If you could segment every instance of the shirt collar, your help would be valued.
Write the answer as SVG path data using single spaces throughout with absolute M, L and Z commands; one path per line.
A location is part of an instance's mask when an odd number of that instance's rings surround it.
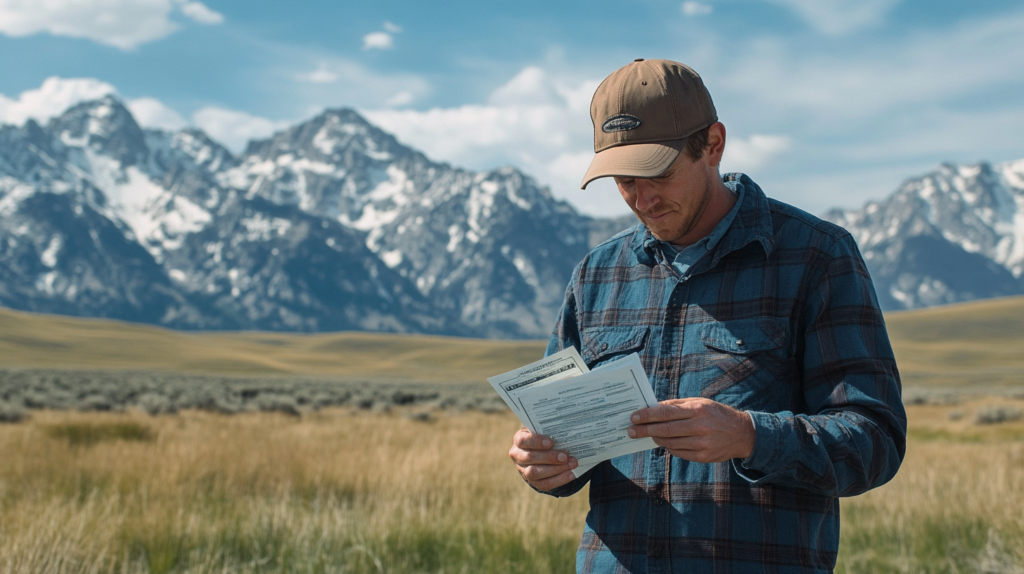
M 708 237 L 708 251 L 714 251 L 712 266 L 716 265 L 722 257 L 755 241 L 759 242 L 768 257 L 774 249 L 774 237 L 769 202 L 761 188 L 747 175 L 740 173 L 728 173 L 722 176 L 723 183 L 738 195 L 737 204 Z M 635 228 L 632 238 L 633 251 L 639 263 L 653 267 L 657 262 L 655 254 L 660 248 L 660 241 L 641 223 Z M 731 222 L 725 221 L 731 218 Z

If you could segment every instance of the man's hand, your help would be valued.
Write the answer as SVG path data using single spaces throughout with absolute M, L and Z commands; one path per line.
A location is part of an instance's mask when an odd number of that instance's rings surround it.
M 634 425 L 627 428 L 631 438 L 653 437 L 655 443 L 665 448 L 674 456 L 690 461 L 708 463 L 725 461 L 734 458 L 746 459 L 753 452 L 756 436 L 752 419 L 747 413 L 708 399 L 700 398 L 687 398 L 663 401 L 657 406 L 638 410 L 630 417 Z
M 536 435 L 525 429 L 521 429 L 513 436 L 513 445 L 509 452 L 509 456 L 515 464 L 520 475 L 532 486 L 541 491 L 548 491 L 568 483 L 575 478 L 571 471 L 578 466 L 577 460 L 569 456 L 564 452 L 551 450 L 553 443 L 549 437 L 542 435 Z

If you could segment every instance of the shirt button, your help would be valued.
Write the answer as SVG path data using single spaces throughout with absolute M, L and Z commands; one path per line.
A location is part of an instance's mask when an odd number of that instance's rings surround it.
M 657 447 L 654 451 L 655 456 L 661 457 L 665 455 L 667 450 L 663 447 Z
M 737 339 L 736 344 L 738 346 L 744 346 L 745 342 L 741 339 Z
M 606 350 L 608 347 L 608 343 L 603 343 L 601 347 L 602 350 Z

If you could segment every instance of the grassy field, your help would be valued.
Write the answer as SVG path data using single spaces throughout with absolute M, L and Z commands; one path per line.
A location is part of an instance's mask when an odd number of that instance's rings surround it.
M 371 334 L 185 333 L 119 322 L 26 314 L 0 309 L 0 423 L 0 453 L 0 573 L 443 572 L 570 572 L 587 504 L 584 493 L 562 501 L 536 494 L 521 483 L 505 454 L 518 421 L 499 408 L 485 377 L 537 359 L 545 345 L 538 341 L 485 341 L 454 338 Z M 892 484 L 844 502 L 839 573 L 950 573 L 1024 574 L 1024 323 L 1024 297 L 886 315 L 905 386 L 911 428 L 906 463 Z
M 431 383 L 484 381 L 487 377 L 536 360 L 543 354 L 545 343 L 538 341 L 495 341 L 447 337 L 349 332 L 310 335 L 262 332 L 184 332 L 122 322 L 24 313 L 0 308 L 0 367 L 63 369 L 140 370 L 221 375 L 315 376 Z
M 375 334 L 354 332 L 311 335 L 255 332 L 209 333 L 172 331 L 160 328 L 112 321 L 29 314 L 0 308 L 0 368 L 45 368 L 49 369 L 138 370 L 244 376 L 312 376 L 419 383 L 480 382 L 490 376 L 533 361 L 543 354 L 544 341 L 498 341 L 412 335 Z M 946 389 L 976 388 L 985 391 L 1022 387 L 1024 378 L 1024 296 L 887 314 L 886 319 L 905 386 Z
M 121 573 L 324 572 L 565 572 L 573 570 L 574 552 L 586 510 L 585 493 L 561 501 L 534 493 L 521 482 L 506 457 L 509 437 L 519 425 L 512 415 L 469 413 L 421 422 L 398 415 L 333 409 L 300 418 L 263 413 L 226 416 L 191 410 L 175 416 L 41 411 L 19 425 L 0 425 L 0 573 Z M 1024 421 L 982 425 L 973 416 L 993 404 L 989 398 L 954 406 L 910 406 L 910 446 L 905 465 L 893 482 L 866 495 L 842 501 L 843 537 L 838 573 L 1024 573 Z M 1024 401 L 1001 401 L 1000 405 L 1024 406 Z

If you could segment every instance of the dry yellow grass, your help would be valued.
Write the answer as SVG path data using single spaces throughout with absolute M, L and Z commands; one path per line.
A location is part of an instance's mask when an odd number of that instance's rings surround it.
M 275 375 L 294 374 L 341 377 L 381 378 L 395 381 L 456 382 L 484 381 L 487 377 L 536 360 L 543 354 L 545 343 L 540 341 L 496 341 L 450 337 L 349 332 L 310 335 L 266 332 L 182 332 L 144 325 L 105 320 L 25 313 L 0 308 L 0 367 L 79 369 L 138 369 L 179 372 L 249 375 Z
M 305 375 L 374 378 L 414 382 L 477 381 L 533 361 L 543 354 L 543 341 L 500 341 L 442 337 L 348 332 L 311 335 L 257 332 L 183 332 L 113 321 L 23 313 L 0 308 L 0 367 L 23 367 L 77 369 L 140 369 L 182 372 L 228 374 Z M 908 386 L 990 388 L 1024 387 L 1024 297 L 1013 297 L 887 314 L 886 319 L 904 383 Z
M 1010 387 L 1024 388 L 1024 297 L 1010 297 L 886 314 L 886 322 L 903 379 L 906 386 L 1003 388 Z
M 558 501 L 532 492 L 519 479 L 505 453 L 518 422 L 511 416 L 468 414 L 421 423 L 396 415 L 355 415 L 337 409 L 298 419 L 262 413 L 230 417 L 190 411 L 174 417 L 39 412 L 27 424 L 0 426 L 0 539 L 0 572 L 175 571 L 218 572 L 227 567 L 255 571 L 376 571 L 378 566 L 388 571 L 439 571 L 452 562 L 472 568 L 505 563 L 508 554 L 535 549 L 509 571 L 556 571 L 573 560 L 572 548 L 582 528 L 586 497 Z M 152 430 L 151 440 L 110 440 L 89 446 L 72 446 L 64 429 L 123 425 L 127 422 Z
M 511 415 L 463 414 L 418 423 L 399 414 L 373 415 L 331 410 L 299 419 L 269 414 L 221 415 L 187 411 L 175 417 L 38 412 L 27 423 L 0 426 L 0 572 L 443 572 L 466 571 L 555 572 L 570 570 L 586 510 L 586 495 L 559 500 L 534 493 L 519 480 L 506 456 L 510 436 L 519 425 Z M 843 500 L 843 541 L 838 572 L 1022 572 L 1024 564 L 1024 421 L 978 426 L 970 415 L 996 399 L 986 399 L 956 406 L 910 406 L 910 446 L 904 467 L 891 483 L 864 496 Z M 71 445 L 74 428 L 99 442 Z M 1024 401 L 1000 400 L 1001 404 L 1024 408 Z M 966 415 L 951 422 L 954 409 Z M 93 432 L 118 427 L 117 432 Z

